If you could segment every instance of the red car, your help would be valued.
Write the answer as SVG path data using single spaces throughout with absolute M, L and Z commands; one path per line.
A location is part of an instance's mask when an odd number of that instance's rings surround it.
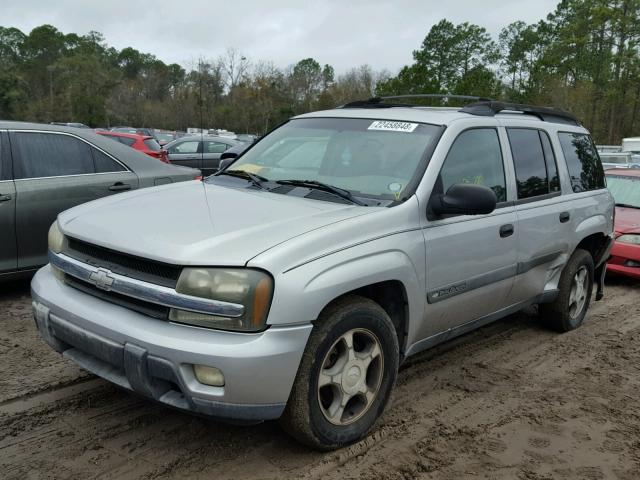
M 640 279 L 640 169 L 612 169 L 606 171 L 607 185 L 615 199 L 615 233 L 616 237 L 608 265 L 608 271 L 629 276 Z
M 108 131 L 96 131 L 97 134 L 110 138 L 160 160 L 165 163 L 170 163 L 166 150 L 162 149 L 157 141 L 153 137 L 136 134 L 118 132 Z

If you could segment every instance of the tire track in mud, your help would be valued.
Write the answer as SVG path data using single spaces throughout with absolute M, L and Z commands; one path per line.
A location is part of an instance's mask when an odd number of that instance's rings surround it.
M 372 435 L 355 445 L 336 452 L 322 453 L 310 451 L 286 437 L 274 421 L 251 427 L 227 426 L 172 410 L 124 392 L 93 377 L 77 380 L 79 386 L 95 382 L 95 388 L 73 391 L 74 380 L 35 394 L 30 381 L 24 394 L 0 404 L 0 468 L 8 478 L 164 478 L 168 477 L 223 478 L 458 478 L 483 473 L 495 478 L 540 477 L 598 478 L 614 475 L 633 479 L 640 462 L 640 411 L 633 401 L 639 384 L 640 288 L 622 282 L 609 288 L 604 301 L 593 304 L 584 328 L 561 336 L 541 328 L 531 312 L 512 316 L 410 359 L 401 369 L 393 404 Z M 24 342 L 39 341 L 32 322 L 22 311 L 18 320 L 23 322 Z M 5 412 L 2 406 L 15 405 L 23 399 L 35 399 L 32 406 Z M 581 448 L 586 449 L 593 462 L 578 455 Z M 28 302 L 23 294 L 10 302 Z

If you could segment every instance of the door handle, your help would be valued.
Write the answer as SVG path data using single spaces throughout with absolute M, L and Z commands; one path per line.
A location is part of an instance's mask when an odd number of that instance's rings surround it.
M 131 189 L 131 185 L 122 183 L 123 182 L 116 182 L 116 183 L 110 186 L 109 189 L 111 191 L 124 191 L 129 190 Z
M 12 199 L 12 196 L 7 194 L 5 195 L 0 195 L 0 202 L 3 202 L 8 201 Z
M 500 233 L 500 237 L 505 238 L 511 236 L 514 232 L 514 228 L 513 224 L 507 224 L 501 226 L 499 231 Z
M 565 223 L 569 221 L 570 219 L 570 213 L 568 212 L 561 212 L 559 215 L 559 220 L 561 223 Z

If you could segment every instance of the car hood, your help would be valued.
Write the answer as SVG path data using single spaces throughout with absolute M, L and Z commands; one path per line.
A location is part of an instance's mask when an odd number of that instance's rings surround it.
M 616 206 L 615 227 L 615 231 L 621 234 L 628 233 L 640 233 L 640 209 L 634 208 Z
M 202 182 L 185 182 L 136 191 L 90 202 L 62 213 L 59 217 L 60 227 L 66 235 L 124 253 L 180 265 L 215 265 L 236 266 L 245 265 L 250 259 L 274 246 L 310 231 L 354 217 L 366 214 L 376 209 L 294 197 L 262 191 L 213 185 Z

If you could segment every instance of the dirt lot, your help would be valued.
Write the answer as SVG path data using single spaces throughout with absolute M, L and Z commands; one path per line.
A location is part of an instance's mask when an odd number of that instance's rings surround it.
M 371 437 L 350 448 L 326 454 L 310 451 L 296 444 L 281 432 L 274 421 L 251 427 L 228 426 L 177 412 L 119 390 L 74 366 L 44 345 L 38 338 L 31 315 L 27 283 L 0 286 L 0 478 L 160 478 L 164 477 L 234 479 L 328 478 L 406 479 L 419 478 L 519 478 L 640 479 L 640 284 L 618 280 L 609 282 L 606 300 L 594 304 L 583 328 L 562 336 L 543 329 L 532 312 L 512 316 L 412 359 L 401 370 L 394 403 Z

